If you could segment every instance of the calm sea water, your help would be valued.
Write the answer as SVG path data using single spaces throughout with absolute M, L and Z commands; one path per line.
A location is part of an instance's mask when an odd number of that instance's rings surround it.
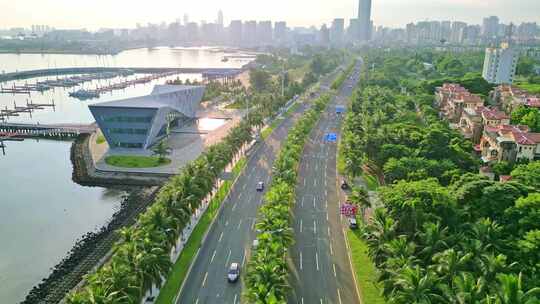
M 69 154 L 71 142 L 40 140 L 27 140 L 23 142 L 6 142 L 5 156 L 0 149 L 0 303 L 16 303 L 23 300 L 29 290 L 50 272 L 50 268 L 59 262 L 79 238 L 88 231 L 94 231 L 107 222 L 119 206 L 121 193 L 100 187 L 83 187 L 71 181 L 72 167 Z M 57 67 L 86 66 L 152 67 L 240 67 L 249 61 L 232 59 L 224 64 L 221 60 L 225 54 L 211 49 L 177 49 L 162 48 L 155 50 L 142 49 L 126 51 L 115 56 L 10 54 L 0 54 L 0 72 Z M 164 79 L 104 95 L 98 99 L 83 101 L 68 97 L 68 92 L 75 89 L 57 89 L 43 93 L 33 93 L 29 96 L 0 94 L 0 108 L 18 106 L 30 101 L 37 103 L 55 102 L 55 107 L 36 111 L 32 115 L 24 114 L 9 121 L 15 122 L 52 123 L 91 123 L 93 119 L 87 108 L 88 104 L 141 95 L 150 93 L 154 84 L 163 83 Z M 201 75 L 179 75 L 183 79 L 198 79 Z M 96 86 L 98 82 L 84 84 L 88 89 Z

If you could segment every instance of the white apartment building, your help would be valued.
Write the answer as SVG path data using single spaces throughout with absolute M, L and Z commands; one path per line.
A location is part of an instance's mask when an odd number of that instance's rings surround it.
M 483 78 L 490 83 L 499 84 L 512 84 L 516 69 L 517 64 L 519 57 L 519 53 L 515 50 L 507 43 L 503 43 L 500 48 L 487 48 L 485 54 L 485 58 L 483 70 Z

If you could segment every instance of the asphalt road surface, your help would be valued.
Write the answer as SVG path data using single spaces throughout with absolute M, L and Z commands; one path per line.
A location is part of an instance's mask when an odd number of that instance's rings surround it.
M 346 105 L 356 84 L 361 65 L 359 61 L 353 72 L 353 76 L 347 79 L 335 98 L 331 102 L 312 132 L 306 145 L 300 166 L 299 179 L 296 191 L 296 203 L 294 209 L 294 224 L 295 242 L 291 251 L 291 279 L 292 289 L 288 303 L 311 304 L 335 303 L 342 304 L 354 304 L 360 302 L 352 272 L 345 237 L 345 229 L 348 229 L 346 218 L 340 216 L 340 207 L 336 168 L 337 143 L 326 142 L 326 134 L 335 132 L 339 136 L 343 117 L 336 113 L 336 105 Z
M 224 202 L 224 206 L 200 251 L 191 271 L 186 278 L 186 282 L 178 297 L 177 303 L 181 304 L 240 303 L 243 282 L 241 278 L 237 283 L 227 283 L 227 270 L 232 262 L 241 264 L 241 273 L 245 272 L 251 246 L 256 234 L 254 227 L 258 209 L 262 202 L 263 193 L 255 191 L 256 186 L 259 181 L 265 182 L 265 186 L 269 186 L 272 165 L 280 149 L 281 144 L 286 137 L 289 129 L 305 110 L 309 108 L 310 103 L 301 103 L 294 113 L 285 119 L 264 142 L 252 152 L 245 169 L 232 189 L 228 200 Z M 326 79 L 321 87 L 328 87 L 330 81 Z

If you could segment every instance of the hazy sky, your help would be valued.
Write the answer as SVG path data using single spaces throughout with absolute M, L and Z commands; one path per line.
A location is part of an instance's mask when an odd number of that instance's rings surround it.
M 313 25 L 319 26 L 323 23 L 328 23 L 334 18 L 339 17 L 349 19 L 357 15 L 357 0 L 189 0 L 11 0 L 0 0 L 0 28 L 20 26 L 27 27 L 32 24 L 45 24 L 61 28 L 76 28 L 83 27 L 93 30 L 103 27 L 134 27 L 137 22 L 144 23 L 150 22 L 173 21 L 187 13 L 192 21 L 215 21 L 218 9 L 224 10 L 226 25 L 231 19 L 284 20 L 293 26 L 302 25 L 308 26 Z M 540 0 L 373 0 L 372 16 L 376 25 L 402 26 L 411 21 L 428 20 L 461 20 L 471 23 L 481 23 L 482 18 L 489 15 L 498 15 L 503 22 L 540 21 Z

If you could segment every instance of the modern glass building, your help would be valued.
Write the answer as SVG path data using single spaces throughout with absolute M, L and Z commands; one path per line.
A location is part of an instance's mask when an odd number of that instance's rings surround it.
M 177 125 L 196 118 L 196 112 L 204 94 L 205 86 L 163 85 L 156 85 L 150 95 L 90 105 L 89 108 L 111 149 L 120 148 L 129 148 L 148 149 L 167 134 L 167 128 L 171 125 Z

